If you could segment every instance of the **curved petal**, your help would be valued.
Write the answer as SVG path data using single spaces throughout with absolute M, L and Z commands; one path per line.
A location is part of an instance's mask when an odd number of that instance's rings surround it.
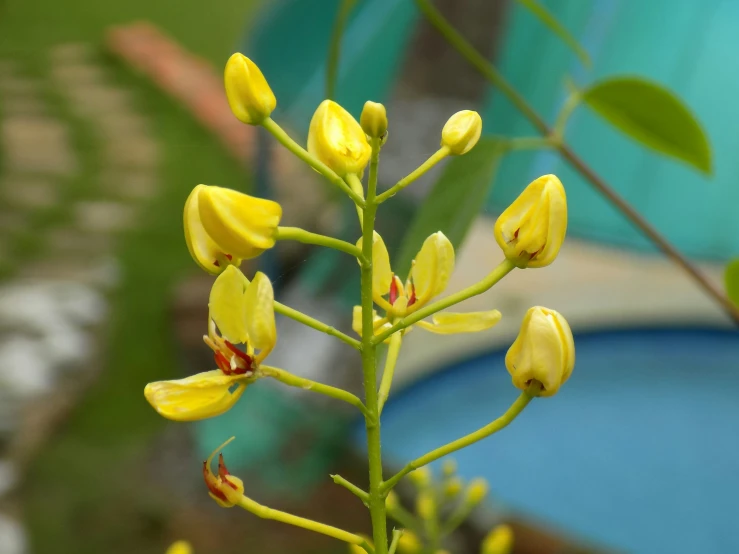
M 429 236 L 424 242 L 414 261 L 412 272 L 413 279 L 419 306 L 440 293 L 446 288 L 454 268 L 455 256 L 453 245 L 443 233 L 439 231 Z
M 246 296 L 245 292 L 249 285 L 248 281 L 241 271 L 233 266 L 228 266 L 214 282 L 210 292 L 209 303 L 210 316 L 216 324 L 224 338 L 234 344 L 245 343 L 248 337 L 247 312 Z
M 282 215 L 282 208 L 278 203 L 268 200 L 254 197 L 229 189 L 213 186 L 204 186 L 199 195 L 199 212 L 203 227 L 211 238 L 219 245 L 240 258 L 245 259 L 256 257 L 265 250 L 274 246 L 276 230 Z
M 243 393 L 246 387 L 245 383 L 239 381 L 244 376 L 226 376 L 219 369 L 194 375 L 185 379 L 169 381 L 162 381 L 150 383 L 145 387 L 144 393 L 147 400 L 159 414 L 168 419 L 176 421 L 194 421 L 217 416 L 225 412 L 233 406 Z M 232 393 L 230 389 L 237 384 L 237 388 Z
M 373 274 L 373 297 L 378 298 L 388 294 L 393 277 L 387 248 L 380 234 L 374 231 L 373 238 L 373 250 L 372 254 Z M 362 248 L 362 237 L 357 241 L 356 246 L 361 250 Z
M 202 224 L 199 211 L 199 194 L 207 186 L 198 184 L 187 198 L 184 209 L 183 218 L 185 239 L 189 251 L 192 257 L 201 268 L 212 274 L 219 274 L 228 263 L 240 266 L 241 260 L 232 256 L 230 262 L 227 257 L 227 253 L 209 236 Z
M 502 316 L 501 312 L 495 310 L 478 312 L 460 313 L 443 312 L 432 316 L 432 323 L 425 321 L 416 322 L 418 326 L 428 331 L 438 334 L 447 334 L 470 333 L 477 332 L 491 328 L 499 322 Z
M 261 362 L 275 346 L 277 338 L 274 310 L 274 294 L 272 285 L 268 277 L 263 272 L 257 272 L 251 283 L 247 288 L 245 293 L 246 321 L 249 343 L 255 348 L 260 350 L 256 363 Z

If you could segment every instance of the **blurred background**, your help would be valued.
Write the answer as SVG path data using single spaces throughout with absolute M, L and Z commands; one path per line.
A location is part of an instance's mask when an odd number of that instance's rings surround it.
M 181 222 L 183 201 L 197 183 L 216 184 L 277 199 L 286 207 L 283 222 L 353 239 L 359 233 L 349 205 L 266 136 L 235 121 L 225 102 L 220 73 L 229 54 L 240 50 L 261 66 L 279 101 L 274 118 L 303 141 L 312 112 L 324 96 L 325 61 L 338 0 L 130 0 L 126 2 L 0 0 L 0 553 L 160 553 L 175 539 L 189 539 L 198 553 L 345 553 L 343 544 L 217 505 L 207 496 L 200 472 L 203 457 L 230 435 L 238 437 L 226 452 L 231 472 L 243 478 L 249 495 L 266 504 L 356 531 L 369 532 L 367 512 L 355 498 L 329 481 L 329 473 L 338 473 L 364 486 L 363 422 L 336 404 L 260 381 L 226 416 L 196 424 L 176 424 L 162 420 L 142 398 L 145 383 L 210 370 L 211 356 L 203 342 L 211 277 L 200 273 L 186 251 Z M 516 397 L 502 359 L 528 306 L 539 304 L 561 311 L 572 325 L 579 354 L 573 377 L 556 397 L 535 402 L 509 430 L 457 454 L 461 476 L 488 478 L 492 496 L 454 538 L 454 552 L 478 552 L 479 538 L 497 522 L 510 522 L 517 533 L 516 553 L 738 553 L 739 419 L 739 338 L 722 312 L 556 155 L 541 152 L 509 154 L 483 197 L 470 196 L 462 184 L 475 173 L 439 167 L 384 206 L 377 228 L 404 264 L 417 207 L 436 182 L 446 183 L 449 202 L 470 202 L 474 220 L 458 257 L 450 292 L 477 281 L 503 258 L 491 234 L 494 218 L 534 177 L 558 173 L 567 189 L 570 212 L 569 238 L 557 262 L 544 270 L 516 272 L 491 291 L 464 304 L 465 309 L 500 309 L 505 319 L 490 332 L 438 338 L 419 331 L 408 336 L 383 422 L 386 470 L 491 421 Z M 729 1 L 548 0 L 543 2 L 586 48 L 594 63 L 589 71 L 542 23 L 512 0 L 438 0 L 435 4 L 551 122 L 566 98 L 565 77 L 584 85 L 605 74 L 640 74 L 669 86 L 694 110 L 711 139 L 716 168 L 712 179 L 643 149 L 583 109 L 574 114 L 566 135 L 573 147 L 617 190 L 716 281 L 726 260 L 739 253 L 736 125 L 739 75 L 733 68 L 739 4 Z M 477 109 L 484 116 L 484 133 L 520 136 L 534 133 L 519 113 L 456 54 L 420 16 L 411 0 L 358 0 L 346 26 L 336 98 L 357 117 L 367 98 L 387 104 L 391 135 L 382 155 L 380 183 L 387 188 L 435 152 L 444 121 L 458 109 Z M 339 254 L 284 244 L 241 269 L 267 271 L 281 301 L 349 332 L 358 279 L 355 262 Z M 362 379 L 355 352 L 338 342 L 282 319 L 272 364 L 317 380 L 359 391 Z

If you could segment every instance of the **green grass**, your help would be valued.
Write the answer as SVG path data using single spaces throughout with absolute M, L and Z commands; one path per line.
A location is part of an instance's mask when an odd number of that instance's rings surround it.
M 181 211 L 185 199 L 194 184 L 205 182 L 243 188 L 248 177 L 221 147 L 181 108 L 113 60 L 106 62 L 112 79 L 138 91 L 139 107 L 150 117 L 156 135 L 164 147 L 161 196 L 146 208 L 140 227 L 125 237 L 118 252 L 122 267 L 123 283 L 111 299 L 112 314 L 101 358 L 100 377 L 60 431 L 29 468 L 22 494 L 33 553 L 42 554 L 62 552 L 105 554 L 162 552 L 161 535 L 165 535 L 167 499 L 159 498 L 149 479 L 137 473 L 153 439 L 165 424 L 145 402 L 142 392 L 146 382 L 175 375 L 178 358 L 170 314 L 173 282 L 194 268 L 182 238 Z M 95 0 L 6 0 L 0 4 L 0 57 L 16 59 L 42 73 L 48 48 L 63 41 L 100 42 L 107 25 L 142 19 L 152 20 L 188 48 L 221 66 L 240 38 L 245 23 L 254 8 L 256 0 L 220 0 L 206 3 L 194 0 L 130 0 L 114 2 Z M 89 135 L 84 123 L 76 120 L 59 107 L 58 116 L 67 119 L 81 147 Z M 73 191 L 94 190 L 94 173 L 85 171 L 73 184 Z M 80 150 L 84 167 L 96 163 L 94 144 Z

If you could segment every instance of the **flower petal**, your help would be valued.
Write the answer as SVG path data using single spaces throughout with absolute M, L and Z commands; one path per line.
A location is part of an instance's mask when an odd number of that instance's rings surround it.
M 198 184 L 191 192 L 186 201 L 183 215 L 185 239 L 189 252 L 198 265 L 207 272 L 213 274 L 219 274 L 228 263 L 240 266 L 241 260 L 233 257 L 229 262 L 226 253 L 208 234 L 202 224 L 199 211 L 199 194 L 207 186 Z
M 412 274 L 419 306 L 440 293 L 446 288 L 454 268 L 455 256 L 453 245 L 443 233 L 440 231 L 429 236 L 424 242 L 421 249 L 415 258 L 412 270 Z
M 224 338 L 234 344 L 245 343 L 248 337 L 246 290 L 249 286 L 248 280 L 239 269 L 233 266 L 228 266 L 215 281 L 211 289 L 209 300 L 210 317 L 214 320 Z
M 245 382 L 237 382 L 244 376 L 226 376 L 219 369 L 198 374 L 179 380 L 154 382 L 147 385 L 144 392 L 146 398 L 159 414 L 168 419 L 176 421 L 195 421 L 220 415 L 230 409 L 240 397 L 246 387 Z M 235 385 L 239 385 L 232 393 L 230 390 Z
M 417 325 L 428 331 L 438 334 L 446 334 L 469 333 L 477 332 L 488 329 L 495 325 L 500 321 L 502 314 L 497 310 L 463 313 L 442 312 L 432 317 L 433 324 L 426 321 L 419 321 Z
M 260 351 L 257 359 L 257 363 L 261 362 L 274 347 L 277 339 L 274 311 L 274 294 L 272 285 L 268 277 L 263 272 L 257 272 L 254 278 L 246 290 L 245 296 L 246 316 L 246 322 L 249 344 Z
M 373 297 L 378 298 L 388 294 L 393 277 L 387 248 L 380 234 L 375 231 L 373 233 L 373 250 L 372 254 L 373 274 Z M 357 241 L 356 245 L 361 251 L 363 238 L 361 238 Z
M 278 203 L 268 200 L 254 197 L 229 189 L 213 186 L 204 186 L 199 195 L 199 213 L 202 224 L 209 236 L 219 245 L 240 258 L 247 259 L 255 257 L 275 245 L 275 233 L 282 215 L 282 208 Z

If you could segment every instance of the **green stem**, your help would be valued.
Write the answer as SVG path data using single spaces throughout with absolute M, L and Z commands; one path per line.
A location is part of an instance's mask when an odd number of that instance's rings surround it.
M 266 507 L 247 497 L 242 495 L 238 503 L 240 507 L 263 519 L 268 519 L 277 521 L 326 535 L 347 543 L 362 546 L 366 543 L 365 539 L 358 535 L 324 524 L 277 510 Z
M 297 376 L 282 369 L 264 365 L 260 365 L 258 370 L 261 375 L 273 378 L 289 386 L 300 388 L 306 390 L 310 390 L 329 397 L 349 403 L 357 408 L 366 416 L 368 411 L 360 399 L 356 396 L 345 390 L 327 385 L 315 382 L 311 380 Z
M 333 28 L 332 33 L 327 62 L 326 73 L 326 99 L 335 100 L 335 94 L 341 48 L 341 43 L 347 21 L 356 0 L 343 0 L 339 6 Z
M 563 141 L 559 141 L 556 147 L 562 157 L 566 160 L 635 226 L 669 258 L 689 275 L 700 288 L 718 303 L 735 324 L 739 325 L 739 307 L 733 304 L 720 288 L 709 279 L 691 262 L 686 258 L 641 215 Z M 498 88 L 541 134 L 547 137 L 552 136 L 552 130 L 546 122 L 525 99 L 497 70 L 493 65 L 456 31 L 432 5 L 429 0 L 414 0 L 420 10 L 441 35 L 474 67 L 494 86 Z
M 385 403 L 389 395 L 392 384 L 395 369 L 402 341 L 402 333 L 395 333 L 392 337 L 389 345 L 379 391 L 378 404 L 378 411 L 381 415 Z
M 374 224 L 377 208 L 376 197 L 377 173 L 380 145 L 378 139 L 371 139 L 372 151 L 366 201 L 363 216 L 361 282 L 362 332 L 362 361 L 365 395 L 365 404 L 369 413 L 365 415 L 369 471 L 369 508 L 372 522 L 374 543 L 377 554 L 387 554 L 388 543 L 385 504 L 385 498 L 381 489 L 383 481 L 382 468 L 380 425 L 376 370 L 376 345 L 373 341 L 374 330 L 373 323 L 373 300 L 372 285 L 373 275 L 372 256 Z
M 551 149 L 557 147 L 551 139 L 542 137 L 518 137 L 516 138 L 511 138 L 506 140 L 506 148 L 510 151 L 530 150 Z
M 351 189 L 357 194 L 362 197 L 364 196 L 363 186 L 359 177 L 355 174 L 347 174 L 346 180 Z M 361 229 L 363 223 L 363 209 L 360 205 L 355 205 Z
M 388 510 L 389 516 L 399 523 L 405 528 L 418 532 L 420 531 L 421 525 L 410 512 L 401 506 L 397 506 Z
M 278 302 L 274 302 L 275 313 L 276 312 L 290 318 L 318 331 L 337 338 L 356 349 L 361 350 L 361 342 L 326 324 L 299 311 Z
M 332 480 L 337 484 L 342 486 L 354 494 L 362 500 L 366 505 L 369 501 L 369 494 L 339 475 L 331 475 Z
M 401 180 L 392 187 L 377 197 L 376 202 L 379 204 L 390 198 L 419 178 L 438 163 L 450 154 L 448 147 L 443 147 L 431 156 L 420 166 L 407 176 Z
M 551 135 L 552 140 L 555 146 L 560 144 L 564 141 L 564 137 L 567 123 L 570 117 L 581 101 L 581 96 L 579 91 L 572 91 L 566 100 L 559 113 L 555 122 Z
M 441 526 L 440 535 L 442 539 L 450 534 L 460 526 L 467 518 L 476 505 L 465 502 L 462 502 L 454 511 L 447 521 Z
M 323 246 L 344 252 L 361 259 L 362 253 L 358 247 L 348 242 L 338 239 L 319 234 L 313 233 L 297 227 L 277 227 L 276 240 L 294 240 L 302 243 Z
M 399 543 L 399 541 L 403 533 L 403 530 L 393 529 L 392 534 L 392 540 L 387 554 L 393 554 L 395 553 Z
M 527 390 L 523 392 L 504 414 L 492 422 L 476 431 L 436 449 L 410 462 L 399 472 L 385 482 L 382 487 L 383 493 L 391 490 L 400 479 L 412 471 L 428 464 L 444 456 L 473 444 L 503 429 L 512 422 L 538 393 L 540 389 L 540 383 L 534 383 Z
M 350 197 L 357 205 L 364 206 L 364 200 L 353 191 L 349 187 L 342 178 L 326 165 L 311 154 L 291 138 L 275 121 L 268 117 L 260 124 L 269 132 L 285 147 L 303 161 L 320 173 Z
M 516 267 L 511 261 L 505 259 L 487 276 L 479 282 L 458 292 L 441 299 L 426 306 L 398 320 L 389 328 L 381 333 L 377 334 L 374 340 L 374 344 L 379 344 L 396 332 L 406 328 L 420 320 L 469 298 L 480 294 L 486 292 L 506 275 Z

